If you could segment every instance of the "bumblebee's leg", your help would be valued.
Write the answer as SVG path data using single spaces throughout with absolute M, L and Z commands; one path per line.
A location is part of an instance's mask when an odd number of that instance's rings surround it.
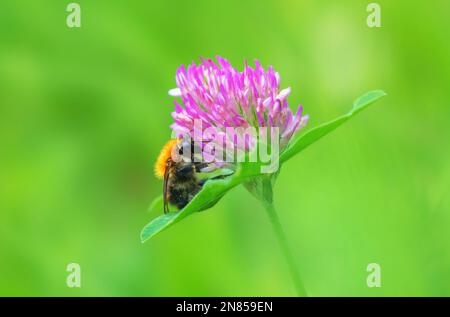
M 212 163 L 194 163 L 195 169 L 195 171 L 199 173 L 204 172 L 206 173 L 209 172 L 213 171 L 215 168 L 214 164 Z
M 167 214 L 169 212 L 168 205 L 168 204 L 165 200 L 164 203 L 164 214 Z
M 213 180 L 224 179 L 230 175 L 218 175 L 218 176 L 207 178 L 199 180 L 198 184 L 199 184 L 201 188 L 206 182 L 206 181 L 211 180 Z
M 217 176 L 216 176 L 208 179 L 214 179 L 212 180 L 220 179 L 224 179 L 229 176 L 231 175 L 219 175 Z

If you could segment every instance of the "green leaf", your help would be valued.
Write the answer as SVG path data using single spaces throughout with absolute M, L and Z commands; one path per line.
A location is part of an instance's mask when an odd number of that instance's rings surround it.
M 355 100 L 353 104 L 352 112 L 352 116 L 353 115 L 357 113 L 376 101 L 383 97 L 387 95 L 383 90 L 374 90 L 369 92 L 368 92 L 363 95 Z
M 164 204 L 163 195 L 159 195 L 153 200 L 148 209 L 148 213 L 159 212 L 164 209 Z
M 353 104 L 353 107 L 350 112 L 329 122 L 320 125 L 310 130 L 309 131 L 293 140 L 289 146 L 280 156 L 280 162 L 283 163 L 304 149 L 311 144 L 315 142 L 338 127 L 358 113 L 366 108 L 371 104 L 387 94 L 381 90 L 375 90 L 367 93 L 355 100 Z
M 253 163 L 249 162 L 239 164 L 234 173 L 230 175 L 230 171 L 224 171 L 221 177 L 208 180 L 197 195 L 181 211 L 164 214 L 156 218 L 146 225 L 141 232 L 141 241 L 144 242 L 160 232 L 166 229 L 195 212 L 201 211 L 210 208 L 218 202 L 229 190 L 242 183 L 246 183 L 254 193 L 258 193 L 258 188 L 257 183 L 252 182 L 255 178 L 266 179 L 268 174 L 261 174 L 261 163 L 257 162 Z M 333 130 L 375 101 L 386 95 L 382 90 L 368 92 L 354 102 L 352 110 L 348 113 L 330 122 L 321 125 L 311 130 L 294 140 L 291 144 L 280 156 L 280 163 L 284 162 L 305 148 Z M 150 206 L 151 211 L 160 208 L 162 213 L 162 197 L 157 197 Z M 272 183 L 275 181 L 276 175 L 274 173 L 270 179 Z

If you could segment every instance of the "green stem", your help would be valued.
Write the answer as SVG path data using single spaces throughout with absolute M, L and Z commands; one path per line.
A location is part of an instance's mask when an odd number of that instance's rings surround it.
M 282 251 L 288 264 L 293 282 L 296 288 L 298 296 L 307 296 L 307 293 L 303 285 L 303 283 L 299 274 L 293 257 L 288 245 L 288 243 L 283 230 L 273 203 L 271 199 L 266 201 L 266 199 L 262 201 L 276 235 Z

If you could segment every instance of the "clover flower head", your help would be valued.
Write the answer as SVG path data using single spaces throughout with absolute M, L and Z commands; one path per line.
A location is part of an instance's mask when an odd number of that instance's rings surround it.
M 217 57 L 218 65 L 210 59 L 203 59 L 199 65 L 193 63 L 187 67 L 181 65 L 176 72 L 176 80 L 177 88 L 170 90 L 169 94 L 173 96 L 180 96 L 182 100 L 182 106 L 175 100 L 175 109 L 172 115 L 175 122 L 170 126 L 179 138 L 192 134 L 195 120 L 200 120 L 203 128 L 207 129 L 217 135 L 222 135 L 227 145 L 238 146 L 237 139 L 226 134 L 226 128 L 233 128 L 264 127 L 271 128 L 275 127 L 279 129 L 279 142 L 281 149 L 286 146 L 297 130 L 306 125 L 309 116 L 302 116 L 302 108 L 301 104 L 294 115 L 288 105 L 287 98 L 291 91 L 289 87 L 280 91 L 280 76 L 270 65 L 266 71 L 257 60 L 253 69 L 245 62 L 244 71 L 237 71 L 225 58 Z

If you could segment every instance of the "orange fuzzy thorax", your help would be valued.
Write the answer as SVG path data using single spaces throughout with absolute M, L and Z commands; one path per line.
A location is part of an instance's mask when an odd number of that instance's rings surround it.
M 162 149 L 157 159 L 155 166 L 155 174 L 157 178 L 163 179 L 164 177 L 166 166 L 167 161 L 171 156 L 173 147 L 177 144 L 178 140 L 176 139 L 172 139 L 166 143 Z

